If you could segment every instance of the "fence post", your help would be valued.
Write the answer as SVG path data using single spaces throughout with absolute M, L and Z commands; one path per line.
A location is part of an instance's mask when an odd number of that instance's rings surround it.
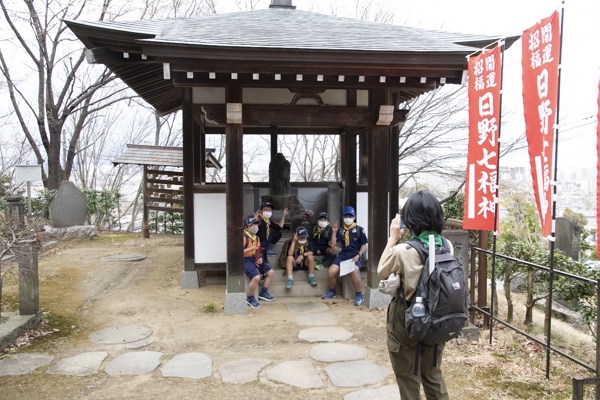
M 38 266 L 38 246 L 36 240 L 28 240 L 19 247 L 19 311 L 20 315 L 36 315 L 39 311 L 39 289 Z

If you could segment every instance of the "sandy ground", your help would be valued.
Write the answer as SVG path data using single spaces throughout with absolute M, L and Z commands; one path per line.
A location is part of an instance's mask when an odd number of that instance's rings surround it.
M 357 389 L 333 387 L 324 370 L 327 364 L 310 359 L 309 352 L 313 344 L 300 341 L 297 336 L 302 328 L 285 305 L 291 301 L 324 301 L 319 298 L 278 299 L 250 312 L 247 316 L 224 316 L 223 309 L 225 285 L 207 285 L 198 290 L 182 290 L 180 286 L 183 263 L 183 237 L 155 236 L 149 239 L 113 235 L 80 244 L 64 244 L 51 254 L 40 258 L 40 302 L 49 326 L 60 329 L 59 333 L 33 342 L 18 352 L 45 352 L 55 356 L 55 361 L 89 351 L 106 351 L 110 354 L 97 374 L 87 377 L 72 377 L 46 374 L 43 367 L 26 376 L 0 378 L 0 399 L 113 399 L 128 398 L 151 399 L 282 399 L 341 399 L 344 395 Z M 570 398 L 563 381 L 545 382 L 542 368 L 523 363 L 520 377 L 510 376 L 506 378 L 494 349 L 483 341 L 479 343 L 451 342 L 445 354 L 444 370 L 451 397 L 457 399 Z M 96 345 L 87 338 L 93 331 L 121 325 L 141 325 L 153 329 L 152 344 L 145 349 L 164 352 L 163 364 L 177 354 L 189 352 L 203 352 L 213 360 L 213 376 L 199 380 L 163 378 L 159 370 L 141 376 L 113 377 L 103 372 L 104 365 L 127 350 L 123 345 Z M 287 360 L 308 359 L 312 361 L 326 384 L 324 388 L 307 390 L 269 381 L 264 368 L 256 382 L 238 385 L 223 383 L 217 368 L 223 363 L 248 357 L 269 358 L 272 366 Z M 391 369 L 385 344 L 385 310 L 370 310 L 339 299 L 327 302 L 339 325 L 355 333 L 349 343 L 365 347 L 368 351 L 368 360 Z M 138 262 L 107 261 L 106 256 L 121 253 L 142 253 L 148 257 Z M 15 304 L 16 283 L 9 280 L 6 285 L 3 311 Z M 207 313 L 202 309 L 213 301 L 216 305 L 216 314 Z M 380 384 L 366 387 L 377 387 L 395 383 L 391 375 Z

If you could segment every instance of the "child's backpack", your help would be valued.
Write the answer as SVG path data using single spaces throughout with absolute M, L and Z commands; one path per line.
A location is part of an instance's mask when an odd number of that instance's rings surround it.
M 436 345 L 458 337 L 467 319 L 467 312 L 470 302 L 470 297 L 465 284 L 465 278 L 462 267 L 450 251 L 447 239 L 442 238 L 443 245 L 440 251 L 435 253 L 435 267 L 430 275 L 429 270 L 429 250 L 417 237 L 405 242 L 417 250 L 423 262 L 424 267 L 413 299 L 420 296 L 425 307 L 425 315 L 421 317 L 414 317 L 412 311 L 415 300 L 409 307 L 406 301 L 405 324 L 409 338 L 419 341 L 414 372 L 416 376 L 419 364 L 418 359 L 421 342 L 431 345 Z M 437 345 L 434 354 L 434 364 L 436 363 Z M 402 298 L 404 294 L 402 287 Z
M 290 238 L 286 240 L 282 246 L 281 253 L 280 251 L 278 262 L 280 268 L 284 269 L 286 268 L 287 254 L 291 243 L 293 239 L 294 238 Z

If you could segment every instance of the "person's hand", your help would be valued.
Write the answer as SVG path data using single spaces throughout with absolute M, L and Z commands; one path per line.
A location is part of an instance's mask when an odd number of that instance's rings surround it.
M 332 226 L 332 230 L 333 232 L 337 232 L 338 230 L 338 222 L 339 221 L 335 220 Z
M 286 219 L 284 218 L 286 217 L 288 213 L 288 209 L 286 206 L 283 210 L 282 215 L 282 219 Z
M 391 221 L 390 228 L 390 239 L 392 239 L 398 242 L 404 233 L 404 229 L 400 228 L 400 222 L 401 218 L 399 214 L 396 214 L 395 218 Z
M 259 215 L 261 214 L 261 210 L 257 210 L 256 212 L 255 210 L 254 217 L 255 219 L 259 220 Z
M 296 232 L 295 234 L 294 232 L 293 238 L 294 239 L 292 239 L 294 243 L 296 243 L 298 239 Z
M 359 261 L 360 259 L 360 255 L 356 255 L 356 256 L 351 259 L 355 262 L 355 263 Z
M 256 262 L 257 265 L 263 264 L 263 259 L 261 256 Z
M 322 254 L 320 250 L 316 250 L 316 255 L 322 255 Z
M 301 264 L 304 258 L 304 256 L 303 255 L 299 255 L 296 259 L 296 264 Z

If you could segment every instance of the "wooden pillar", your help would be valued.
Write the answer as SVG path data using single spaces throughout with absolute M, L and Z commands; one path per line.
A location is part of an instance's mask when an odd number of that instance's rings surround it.
M 183 216 L 184 222 L 184 271 L 195 271 L 195 248 L 194 225 L 194 194 L 193 190 L 194 180 L 194 155 L 195 151 L 194 140 L 194 128 L 195 122 L 193 118 L 192 87 L 183 88 L 182 127 L 183 151 L 183 204 L 184 212 Z
M 277 126 L 271 126 L 270 145 L 270 153 L 271 157 L 270 159 L 271 161 L 275 159 L 275 157 L 278 152 L 278 148 L 277 137 L 278 139 L 277 130 Z
M 367 278 L 367 286 L 373 290 L 377 290 L 379 279 L 377 272 L 377 264 L 387 242 L 388 228 L 389 188 L 390 174 L 389 125 L 375 125 L 380 117 L 380 106 L 389 104 L 387 90 L 383 88 L 375 88 L 372 92 L 372 105 L 374 113 L 374 123 L 371 133 L 369 143 L 368 174 L 368 197 L 369 219 L 368 224 L 369 242 L 368 246 L 369 252 Z
M 399 181 L 398 177 L 399 173 L 399 139 L 400 127 L 404 124 L 401 123 L 390 128 L 389 137 L 390 161 L 390 179 L 389 183 L 390 205 L 388 219 L 390 222 L 395 216 L 395 214 L 399 212 Z M 394 106 L 394 111 L 398 109 L 399 103 L 398 94 L 393 94 L 392 103 Z
M 204 126 L 202 126 L 204 123 L 204 118 L 200 118 L 200 123 L 195 121 L 194 126 L 194 132 L 195 144 L 197 145 L 196 154 L 194 168 L 194 176 L 195 178 L 194 183 L 206 183 L 206 158 L 205 131 Z
M 369 154 L 369 142 L 372 132 L 371 128 L 368 128 L 365 132 L 359 135 L 359 182 L 365 184 L 363 183 L 368 183 L 368 176 Z
M 149 238 L 150 234 L 149 225 L 149 212 L 148 208 L 147 199 L 149 191 L 148 188 L 148 168 L 145 164 L 143 167 L 142 196 L 143 207 L 142 226 L 142 233 L 144 238 Z
M 242 100 L 242 87 L 238 85 L 231 85 L 226 88 L 227 118 L 228 122 L 225 126 L 226 142 L 226 160 L 227 164 L 226 177 L 227 246 L 227 262 L 226 266 L 227 276 L 227 293 L 245 293 L 245 284 L 243 258 L 243 157 L 243 127 L 241 121 L 241 108 L 238 121 L 233 122 L 229 109 L 231 105 L 237 104 L 241 106 Z
M 345 182 L 345 192 L 344 205 L 356 208 L 357 177 L 356 168 L 357 170 L 356 159 L 357 152 L 356 137 L 357 137 L 352 128 L 346 128 L 340 138 L 341 144 L 341 173 L 342 181 Z

